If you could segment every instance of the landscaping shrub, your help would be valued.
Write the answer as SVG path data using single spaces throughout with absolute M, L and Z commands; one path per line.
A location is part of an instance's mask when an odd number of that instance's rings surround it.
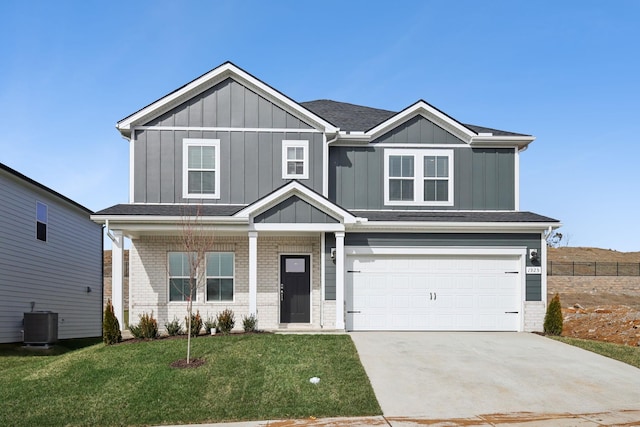
M 182 327 L 179 320 L 178 319 L 174 317 L 172 321 L 165 324 L 165 327 L 169 336 L 174 336 L 181 335 L 183 332 Z
M 158 327 L 157 322 L 155 318 L 153 318 L 153 313 L 149 314 L 143 313 L 140 317 L 138 325 L 129 325 L 130 331 L 135 338 L 154 339 L 158 337 Z
M 257 322 L 257 318 L 255 314 L 251 314 L 248 316 L 243 316 L 243 328 L 245 332 L 253 332 L 256 330 Z
M 225 334 L 229 334 L 235 325 L 235 316 L 232 310 L 228 308 L 221 312 L 217 314 L 217 328 L 221 333 Z
M 210 317 L 209 316 L 205 322 L 204 321 L 205 330 L 207 334 L 211 334 L 211 330 L 217 328 L 217 326 L 215 318 Z
M 103 324 L 103 340 L 105 344 L 110 345 L 117 343 L 122 341 L 122 339 L 119 322 L 115 315 L 112 303 L 110 299 L 108 299 L 107 304 L 104 311 Z
M 196 313 L 191 315 L 191 336 L 193 337 L 197 336 L 200 332 L 202 328 L 203 324 L 202 319 L 200 315 L 198 310 Z M 188 325 L 188 316 L 185 316 L 185 325 Z
M 560 294 L 556 293 L 549 304 L 547 310 L 544 321 L 544 330 L 545 334 L 560 336 L 563 328 L 563 317 L 561 309 L 561 305 L 559 295 Z

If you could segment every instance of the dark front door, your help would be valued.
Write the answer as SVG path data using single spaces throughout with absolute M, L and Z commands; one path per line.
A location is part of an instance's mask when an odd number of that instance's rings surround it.
M 280 286 L 281 316 L 280 323 L 310 323 L 310 255 L 281 255 L 280 268 L 281 285 Z

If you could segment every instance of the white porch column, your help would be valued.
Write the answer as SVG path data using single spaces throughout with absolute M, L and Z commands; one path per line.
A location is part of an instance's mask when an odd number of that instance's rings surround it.
M 249 314 L 257 315 L 257 262 L 258 264 L 257 255 L 257 243 L 258 233 L 254 231 L 248 232 L 249 240 Z
M 335 325 L 336 329 L 345 330 L 344 315 L 344 280 L 345 276 L 344 265 L 344 240 L 345 232 L 335 232 L 336 244 L 336 283 L 336 316 Z
M 112 241 L 112 302 L 115 315 L 119 323 L 121 331 L 125 329 L 124 320 L 123 292 L 124 254 L 124 237 L 121 231 L 112 231 L 113 236 Z

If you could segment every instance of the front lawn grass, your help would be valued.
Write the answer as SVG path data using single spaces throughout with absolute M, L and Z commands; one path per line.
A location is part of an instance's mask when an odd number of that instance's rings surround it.
M 319 417 L 380 415 L 381 411 L 350 337 L 346 335 L 288 335 L 249 334 L 195 338 L 192 343 L 192 357 L 206 359 L 206 364 L 198 368 L 180 369 L 171 368 L 169 363 L 186 357 L 186 339 L 171 339 L 106 346 L 98 344 L 54 356 L 26 357 L 19 355 L 0 356 L 0 425 L 24 426 L 43 425 L 137 425 L 203 423 L 209 422 Z M 315 376 L 320 378 L 319 385 L 310 384 L 309 379 Z
M 634 347 L 618 344 L 609 343 L 597 341 L 566 337 L 551 337 L 554 339 L 592 352 L 620 361 L 628 364 L 637 368 L 640 368 L 640 347 Z

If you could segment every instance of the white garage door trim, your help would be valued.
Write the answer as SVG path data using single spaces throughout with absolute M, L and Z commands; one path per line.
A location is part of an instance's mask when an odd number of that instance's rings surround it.
M 519 306 L 519 314 L 518 331 L 524 330 L 524 297 L 526 294 L 526 276 L 525 272 L 526 262 L 526 247 L 415 247 L 345 247 L 345 254 L 353 259 L 358 256 L 385 255 L 400 256 L 404 255 L 411 256 L 422 255 L 427 256 L 431 255 L 436 256 L 460 256 L 471 257 L 476 256 L 480 258 L 484 256 L 503 257 L 511 257 L 516 258 L 519 264 L 519 277 L 520 285 L 518 290 Z M 347 286 L 353 287 L 354 273 L 350 273 L 346 270 L 346 282 Z M 349 261 L 346 264 L 351 266 L 353 261 Z M 349 297 L 345 294 L 345 298 Z

